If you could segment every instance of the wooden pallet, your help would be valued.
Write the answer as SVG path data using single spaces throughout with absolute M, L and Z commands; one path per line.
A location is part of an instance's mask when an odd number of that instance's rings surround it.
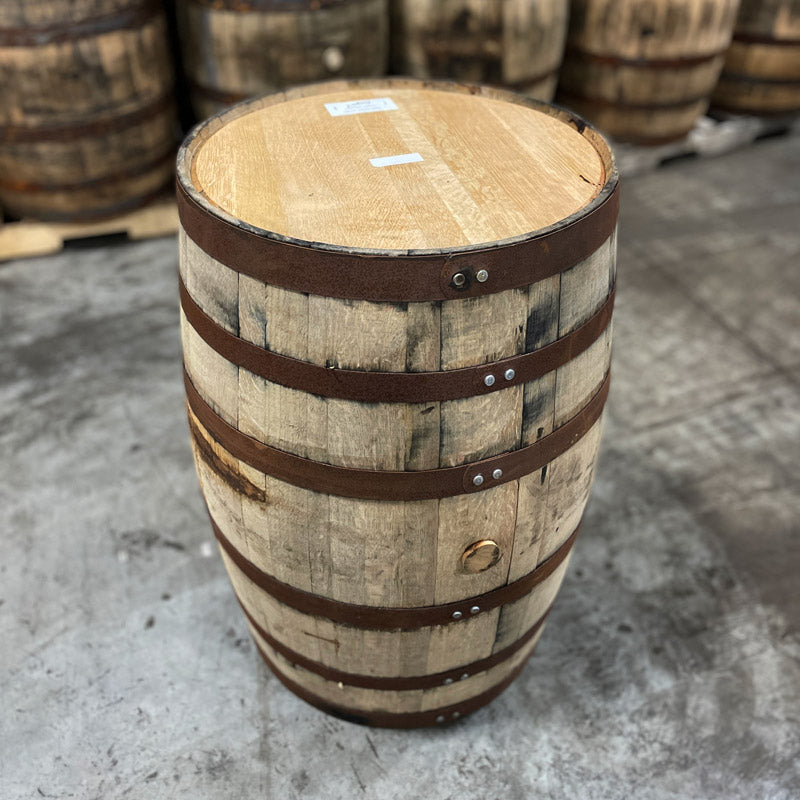
M 178 216 L 175 200 L 170 196 L 166 196 L 140 209 L 104 221 L 79 223 L 61 223 L 26 220 L 8 222 L 0 225 L 0 261 L 52 254 L 62 250 L 66 242 L 104 236 L 125 234 L 131 241 L 175 234 L 178 228 Z
M 655 147 L 647 147 L 615 142 L 613 146 L 620 174 L 627 177 L 651 171 L 663 163 L 684 156 L 710 157 L 720 155 L 751 144 L 760 138 L 783 133 L 800 134 L 800 120 L 797 116 L 768 118 L 728 114 L 714 112 L 713 116 L 701 117 L 690 132 L 684 139 Z

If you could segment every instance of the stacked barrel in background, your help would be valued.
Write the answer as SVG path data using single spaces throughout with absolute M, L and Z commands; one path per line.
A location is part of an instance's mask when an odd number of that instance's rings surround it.
M 721 77 L 712 99 L 713 107 L 732 112 L 759 115 L 787 114 L 800 111 L 800 0 L 742 0 L 732 44 L 728 52 Z
M 569 0 L 450 0 L 392 0 L 392 65 L 395 72 L 421 78 L 447 78 L 468 82 L 478 82 L 504 86 L 543 100 L 552 100 L 558 78 L 558 71 L 563 55 L 569 12 Z
M 6 0 L 0 4 L 0 205 L 13 215 L 55 219 L 84 219 L 111 216 L 141 205 L 158 193 L 169 181 L 173 172 L 175 142 L 172 77 L 162 4 L 145 0 Z
M 558 99 L 618 140 L 647 144 L 657 144 L 683 137 L 706 110 L 718 78 L 733 31 L 739 0 L 573 0 L 566 53 L 560 78 Z
M 337 77 L 381 76 L 385 73 L 388 59 L 388 0 L 288 0 L 278 3 L 248 0 L 177 0 L 177 9 L 184 67 L 191 89 L 193 107 L 200 118 L 247 97 L 264 95 L 293 85 Z

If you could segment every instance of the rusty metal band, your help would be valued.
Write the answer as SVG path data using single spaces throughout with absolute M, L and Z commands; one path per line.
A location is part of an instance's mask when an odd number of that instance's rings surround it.
M 102 137 L 121 132 L 145 122 L 150 122 L 157 117 L 172 110 L 174 103 L 174 95 L 171 87 L 168 91 L 143 106 L 122 114 L 92 119 L 82 123 L 44 126 L 0 126 L 0 143 L 62 142 L 74 141 L 86 138 Z
M 795 47 L 800 46 L 800 39 L 796 39 L 776 38 L 771 36 L 755 34 L 744 32 L 735 32 L 733 36 L 733 41 L 748 44 L 760 44 L 781 47 Z
M 712 109 L 722 112 L 739 115 L 746 114 L 759 117 L 781 119 L 785 117 L 789 117 L 793 120 L 797 113 L 797 103 L 793 104 L 787 107 L 767 108 L 743 104 L 727 103 L 714 101 L 712 105 Z M 800 90 L 800 81 L 797 86 Z
M 351 626 L 372 630 L 416 630 L 426 627 L 455 624 L 525 597 L 535 587 L 552 575 L 569 554 L 581 527 L 580 523 L 569 537 L 559 546 L 557 550 L 531 572 L 511 583 L 474 597 L 441 605 L 405 608 L 371 606 L 347 603 L 320 596 L 282 582 L 262 570 L 244 557 L 227 538 L 211 516 L 212 527 L 220 546 L 236 567 L 251 581 L 274 599 L 303 613 Z
M 290 484 L 324 494 L 363 499 L 386 500 L 414 500 L 437 499 L 482 491 L 522 477 L 540 469 L 576 444 L 600 418 L 609 390 L 610 372 L 605 378 L 599 390 L 579 412 L 564 424 L 532 444 L 496 456 L 454 467 L 412 471 L 371 470 L 330 465 L 283 451 L 265 444 L 241 432 L 222 419 L 201 397 L 184 368 L 184 382 L 189 406 L 201 424 L 217 442 L 233 456 L 259 471 Z
M 12 28 L 0 28 L 0 47 L 34 47 L 70 41 L 100 35 L 111 32 L 142 27 L 155 15 L 163 13 L 161 3 L 156 0 L 140 0 L 129 7 L 111 14 L 75 20 L 64 20 L 56 24 L 41 26 L 28 26 Z
M 242 339 L 226 330 L 202 311 L 189 293 L 179 274 L 180 301 L 187 321 L 208 346 L 228 361 L 274 383 L 320 396 L 365 402 L 414 403 L 443 401 L 486 394 L 532 381 L 564 365 L 588 349 L 606 330 L 611 320 L 615 291 L 611 292 L 601 307 L 588 321 L 568 335 L 532 352 L 506 358 L 489 364 L 438 372 L 375 372 L 325 367 L 276 353 Z M 492 385 L 487 387 L 485 380 L 489 374 L 495 379 Z
M 567 49 L 565 59 L 573 58 L 598 64 L 619 67 L 626 67 L 649 70 L 669 70 L 689 68 L 711 62 L 725 54 L 728 47 L 708 54 L 692 56 L 665 58 L 630 58 L 609 54 L 598 54 L 572 46 Z
M 760 85 L 782 87 L 790 87 L 800 85 L 800 76 L 792 78 L 782 78 L 762 77 L 757 75 L 737 73 L 726 70 L 721 77 L 721 81 L 728 81 L 749 84 L 756 86 Z M 798 65 L 800 68 L 800 51 L 798 54 Z
M 578 92 L 559 88 L 559 95 L 560 99 L 566 99 L 567 103 L 571 100 L 576 100 L 584 104 L 599 108 L 628 109 L 646 111 L 653 111 L 685 108 L 702 101 L 708 101 L 708 93 L 674 101 L 639 103 L 634 103 L 616 99 L 612 100 L 596 96 L 589 96 Z
M 615 230 L 619 206 L 618 181 L 615 175 L 604 187 L 594 208 L 576 220 L 521 241 L 492 248 L 422 255 L 382 253 L 363 255 L 290 243 L 229 222 L 205 210 L 189 195 L 179 181 L 177 191 L 179 215 L 184 232 L 208 255 L 234 270 L 273 286 L 320 296 L 393 302 L 432 301 L 478 296 L 526 286 L 569 269 L 595 252 Z M 482 283 L 475 279 L 479 270 L 486 270 L 489 278 Z M 453 280 L 455 274 L 463 275 L 464 283 L 458 287 Z
M 438 725 L 454 722 L 460 718 L 481 708 L 489 703 L 504 691 L 522 671 L 535 650 L 535 647 L 512 672 L 492 688 L 465 701 L 436 709 L 422 712 L 397 713 L 351 709 L 333 704 L 306 689 L 282 673 L 261 647 L 256 643 L 257 648 L 267 666 L 283 685 L 293 693 L 311 705 L 331 715 L 349 722 L 376 727 L 399 728 L 415 728 Z
M 89 190 L 105 186 L 113 186 L 122 182 L 146 175 L 170 164 L 174 158 L 175 149 L 174 145 L 170 145 L 168 151 L 160 155 L 156 159 L 124 169 L 105 174 L 99 177 L 83 181 L 72 181 L 61 183 L 34 183 L 25 181 L 0 179 L 0 188 L 19 193 L 29 194 Z M 169 171 L 163 178 L 162 185 L 157 188 L 160 192 L 170 177 Z
M 36 219 L 45 222 L 63 222 L 67 223 L 86 222 L 97 222 L 104 221 L 128 212 L 137 210 L 146 206 L 155 200 L 158 196 L 163 194 L 167 179 L 165 178 L 164 184 L 152 190 L 121 201 L 105 203 L 101 205 L 93 205 L 87 208 L 74 208 L 70 211 L 64 212 L 36 209 Z
M 541 629 L 552 606 L 548 609 L 533 626 L 511 645 L 486 658 L 449 670 L 427 675 L 402 677 L 384 677 L 349 673 L 329 667 L 294 651 L 273 637 L 261 627 L 239 599 L 240 605 L 253 628 L 266 643 L 293 665 L 318 675 L 329 681 L 355 687 L 387 691 L 409 691 L 436 688 L 463 680 L 490 669 L 507 660 L 526 645 Z

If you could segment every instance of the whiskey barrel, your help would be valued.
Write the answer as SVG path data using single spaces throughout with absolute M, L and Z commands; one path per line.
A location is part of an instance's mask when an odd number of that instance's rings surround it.
M 85 0 L 79 3 L 68 0 L 14 0 L 0 4 L 0 202 L 11 214 L 58 220 L 78 220 L 114 215 L 143 204 L 170 182 L 176 146 L 171 71 L 161 4 L 147 0 Z
M 177 0 L 178 19 L 184 68 L 191 87 L 192 103 L 199 117 L 204 118 L 242 99 L 261 95 L 298 84 L 334 78 L 381 76 L 386 72 L 388 57 L 388 0 Z
M 717 81 L 732 34 L 739 0 L 588 0 L 573 0 L 565 58 L 561 68 L 558 101 L 581 114 L 615 139 L 647 145 L 663 143 L 684 137 L 708 107 L 710 96 Z
M 732 43 L 728 51 L 721 76 L 712 98 L 712 105 L 720 110 L 757 115 L 771 115 L 790 114 L 800 111 L 800 2 L 796 0 L 742 0 Z
M 553 97 L 563 54 L 569 13 L 569 0 L 492 0 L 480 3 L 463 0 L 444 2 L 440 0 L 392 0 L 392 65 L 395 72 L 421 78 L 448 78 L 460 81 L 488 83 L 508 87 L 540 99 L 549 100 Z
M 569 112 L 492 88 L 388 79 L 314 85 L 240 104 L 197 127 L 178 156 L 182 330 L 188 411 L 197 471 L 226 568 L 263 658 L 289 689 L 332 714 L 373 725 L 420 726 L 452 720 L 488 702 L 514 678 L 532 652 L 565 571 L 592 482 L 609 379 L 610 319 L 614 293 L 617 175 L 609 148 L 597 133 Z

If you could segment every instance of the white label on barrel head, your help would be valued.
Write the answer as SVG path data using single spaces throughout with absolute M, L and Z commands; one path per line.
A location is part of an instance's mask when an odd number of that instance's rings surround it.
M 376 167 L 383 167 L 395 165 L 419 162 L 423 161 L 422 156 L 418 153 L 409 153 L 407 154 L 374 158 L 370 159 L 370 163 Z
M 335 117 L 382 111 L 395 110 L 398 108 L 391 98 L 385 97 L 383 98 L 374 98 L 341 102 L 325 103 L 325 106 L 331 116 Z

